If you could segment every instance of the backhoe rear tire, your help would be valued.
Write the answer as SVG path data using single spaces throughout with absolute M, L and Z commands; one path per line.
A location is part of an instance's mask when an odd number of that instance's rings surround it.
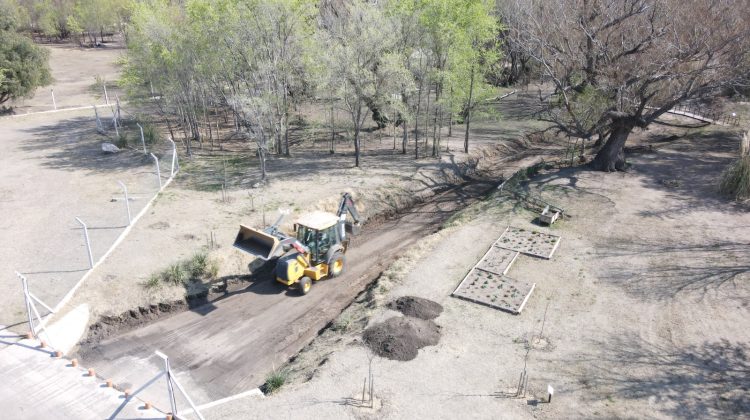
M 310 291 L 312 284 L 312 280 L 308 277 L 302 277 L 298 282 L 298 289 L 301 295 L 305 295 Z
M 335 252 L 332 256 L 328 263 L 329 271 L 330 278 L 337 277 L 343 273 L 345 266 L 345 258 L 343 253 L 339 252 Z

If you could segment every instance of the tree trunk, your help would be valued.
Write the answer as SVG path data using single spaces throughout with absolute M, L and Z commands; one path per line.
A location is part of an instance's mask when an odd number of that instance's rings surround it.
M 360 152 L 360 141 L 359 137 L 360 133 L 360 125 L 359 123 L 361 111 L 361 106 L 357 110 L 354 123 L 355 127 L 355 136 L 354 140 L 355 152 L 355 166 L 359 168 Z
M 473 90 L 474 82 L 474 70 L 472 65 L 470 81 L 470 86 L 468 102 L 466 116 L 466 126 L 464 144 L 464 152 L 468 154 L 469 144 L 469 135 L 471 115 Z
M 335 123 L 334 119 L 335 115 L 335 111 L 333 99 L 332 98 L 331 105 L 331 140 L 329 153 L 334 155 L 335 149 L 334 151 L 335 137 Z
M 407 153 L 408 133 L 407 123 L 405 119 L 402 123 L 403 134 L 402 137 L 402 154 L 406 154 Z
M 624 145 L 635 124 L 633 120 L 629 118 L 624 118 L 613 121 L 609 137 L 606 143 L 598 153 L 592 162 L 592 169 L 610 172 L 615 171 L 624 171 L 626 167 L 624 151 Z

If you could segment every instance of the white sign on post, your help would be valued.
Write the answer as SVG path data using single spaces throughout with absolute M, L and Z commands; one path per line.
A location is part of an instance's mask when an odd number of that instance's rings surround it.
M 551 403 L 551 399 L 554 393 L 554 390 L 550 383 L 549 385 L 548 383 L 547 392 L 548 390 L 548 403 Z

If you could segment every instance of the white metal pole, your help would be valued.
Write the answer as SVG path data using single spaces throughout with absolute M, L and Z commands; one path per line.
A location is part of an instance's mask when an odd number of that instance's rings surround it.
M 16 271 L 16 275 L 21 279 L 22 283 L 23 290 L 29 326 L 29 330 L 34 337 L 36 335 L 34 329 L 33 321 L 31 311 L 29 294 L 27 281 L 26 277 L 22 275 Z
M 172 386 L 170 367 L 168 356 L 164 354 L 157 350 L 154 353 L 164 361 L 164 371 L 166 375 L 167 388 L 169 400 L 173 416 L 177 417 L 177 410 L 176 403 Z
M 52 99 L 54 110 L 57 110 L 56 102 L 55 100 L 54 89 L 51 89 L 51 93 Z
M 162 182 L 160 172 L 159 161 L 157 157 L 152 153 L 149 155 L 151 155 L 155 162 L 156 166 L 157 175 L 159 182 L 159 187 L 161 190 L 162 186 Z
M 129 200 L 127 188 L 125 184 L 121 181 L 117 181 L 123 190 L 125 200 L 128 219 L 128 225 L 130 225 L 132 221 L 131 217 L 131 213 L 129 205 Z
M 94 110 L 96 119 L 97 131 L 101 133 L 103 133 L 104 132 L 103 125 L 98 114 L 97 108 L 96 105 L 91 106 Z
M 173 177 L 175 173 L 175 167 L 177 155 L 176 150 L 176 145 L 172 138 L 170 137 L 167 139 L 171 142 L 172 146 L 172 152 L 173 150 L 171 166 L 170 177 Z
M 138 128 L 139 126 L 140 132 L 144 155 L 148 154 L 147 153 L 145 142 L 144 134 L 142 126 L 138 123 L 137 124 Z
M 91 247 L 89 238 L 87 225 L 78 217 L 75 217 L 76 221 L 80 223 L 82 225 L 84 232 L 84 236 L 86 244 L 88 256 L 90 264 L 90 268 L 93 268 L 94 264 L 94 262 Z

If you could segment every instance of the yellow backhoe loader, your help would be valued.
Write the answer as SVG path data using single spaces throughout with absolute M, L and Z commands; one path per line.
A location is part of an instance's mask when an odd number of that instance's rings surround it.
M 295 235 L 290 235 L 280 231 L 279 226 L 284 218 L 284 214 L 271 226 L 261 230 L 242 225 L 234 242 L 235 247 L 265 261 L 278 257 L 274 271 L 276 280 L 288 286 L 297 284 L 297 288 L 303 296 L 310 291 L 313 281 L 340 275 L 346 267 L 345 256 L 349 242 L 347 230 L 353 235 L 358 234 L 361 226 L 360 217 L 350 194 L 343 193 L 337 214 L 322 212 L 314 212 L 301 216 L 294 225 Z M 347 213 L 351 216 L 353 223 L 346 221 Z

